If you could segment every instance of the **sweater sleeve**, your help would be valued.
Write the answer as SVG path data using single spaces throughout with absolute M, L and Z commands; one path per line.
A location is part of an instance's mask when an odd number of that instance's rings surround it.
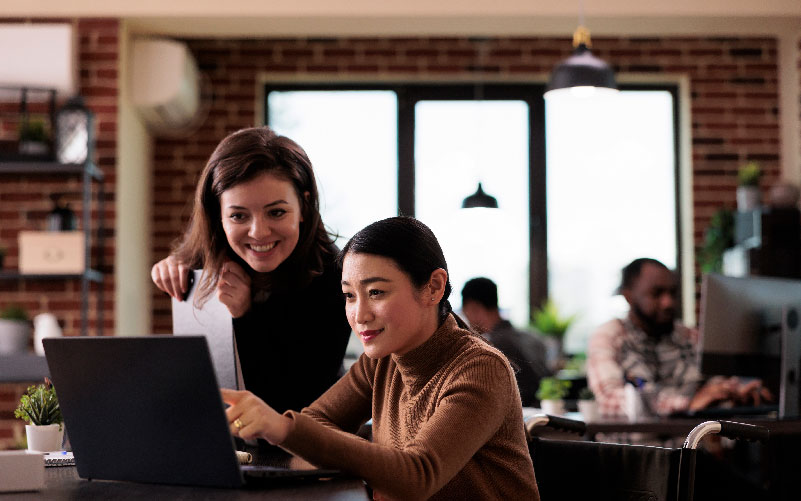
M 478 450 L 498 432 L 515 402 L 519 406 L 515 381 L 507 362 L 497 354 L 485 353 L 455 362 L 447 384 L 439 396 L 433 414 L 426 419 L 417 432 L 401 449 L 365 441 L 330 428 L 320 421 L 317 412 L 286 413 L 292 420 L 291 431 L 281 446 L 311 462 L 324 467 L 336 468 L 364 479 L 374 488 L 390 498 L 425 499 L 433 495 L 461 471 Z M 338 385 L 312 406 L 314 411 L 327 405 L 334 397 L 342 398 L 342 405 L 348 405 L 355 399 L 354 395 L 333 395 L 334 391 L 352 393 L 353 389 L 342 385 Z

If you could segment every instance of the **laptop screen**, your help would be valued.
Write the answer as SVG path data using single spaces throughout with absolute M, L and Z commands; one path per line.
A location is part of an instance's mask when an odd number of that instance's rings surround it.
M 243 482 L 205 338 L 188 336 L 149 336 L 145 337 L 90 337 L 52 338 L 44 340 L 47 361 L 58 396 L 80 478 L 88 478 L 174 484 L 231 487 L 241 486 Z

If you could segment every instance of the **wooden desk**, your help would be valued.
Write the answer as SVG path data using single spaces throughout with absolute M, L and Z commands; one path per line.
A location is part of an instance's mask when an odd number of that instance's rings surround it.
M 361 480 L 350 478 L 323 480 L 277 480 L 274 485 L 255 488 L 231 489 L 145 484 L 125 482 L 94 480 L 89 481 L 78 478 L 76 466 L 68 467 L 52 467 L 44 469 L 46 486 L 44 490 L 33 492 L 0 494 L 0 500 L 10 499 L 19 500 L 60 500 L 155 499 L 188 500 L 202 499 L 207 500 L 246 500 L 250 499 L 312 500 L 365 501 L 369 500 L 366 488 Z

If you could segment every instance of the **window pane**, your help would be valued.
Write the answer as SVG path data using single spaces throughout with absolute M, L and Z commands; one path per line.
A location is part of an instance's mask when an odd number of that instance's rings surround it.
M 339 235 L 336 243 L 341 248 L 354 233 L 373 221 L 397 215 L 397 177 L 398 165 L 397 142 L 397 95 L 391 91 L 273 91 L 268 94 L 268 122 L 277 132 L 294 140 L 304 148 L 312 161 L 320 195 L 320 209 L 323 221 L 332 232 Z
M 579 316 L 566 337 L 565 350 L 573 352 L 585 352 L 587 339 L 595 327 L 615 316 L 623 316 L 628 308 L 622 296 L 612 296 L 619 283 L 621 267 L 637 257 L 653 257 L 673 269 L 677 263 L 677 224 L 676 219 L 673 97 L 668 91 L 623 91 L 617 97 L 584 100 L 575 98 L 548 100 L 546 104 L 547 206 L 549 294 L 564 313 L 575 313 Z
M 415 110 L 415 211 L 418 218 L 432 228 L 443 248 L 448 265 L 453 289 L 450 301 L 456 310 L 461 306 L 461 289 L 468 279 L 484 275 L 497 283 L 499 291 L 499 305 L 510 321 L 520 326 L 528 325 L 529 311 L 529 145 L 528 105 L 522 101 L 419 101 Z M 461 209 L 462 200 L 475 192 L 480 181 L 485 192 L 497 198 L 500 209 Z

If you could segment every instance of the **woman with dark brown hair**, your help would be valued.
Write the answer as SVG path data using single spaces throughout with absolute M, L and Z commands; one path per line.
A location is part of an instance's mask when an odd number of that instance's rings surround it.
M 335 262 L 337 250 L 320 218 L 317 187 L 311 164 L 304 150 L 292 140 L 278 135 L 267 126 L 239 130 L 223 139 L 212 154 L 200 176 L 189 226 L 172 255 L 153 265 L 151 276 L 158 288 L 181 300 L 188 287 L 189 269 L 203 268 L 204 272 L 195 295 L 196 304 L 202 305 L 213 292 L 232 314 L 237 347 L 245 386 L 275 408 L 284 410 L 304 407 L 312 402 L 337 380 L 350 331 L 343 309 L 340 274 Z

